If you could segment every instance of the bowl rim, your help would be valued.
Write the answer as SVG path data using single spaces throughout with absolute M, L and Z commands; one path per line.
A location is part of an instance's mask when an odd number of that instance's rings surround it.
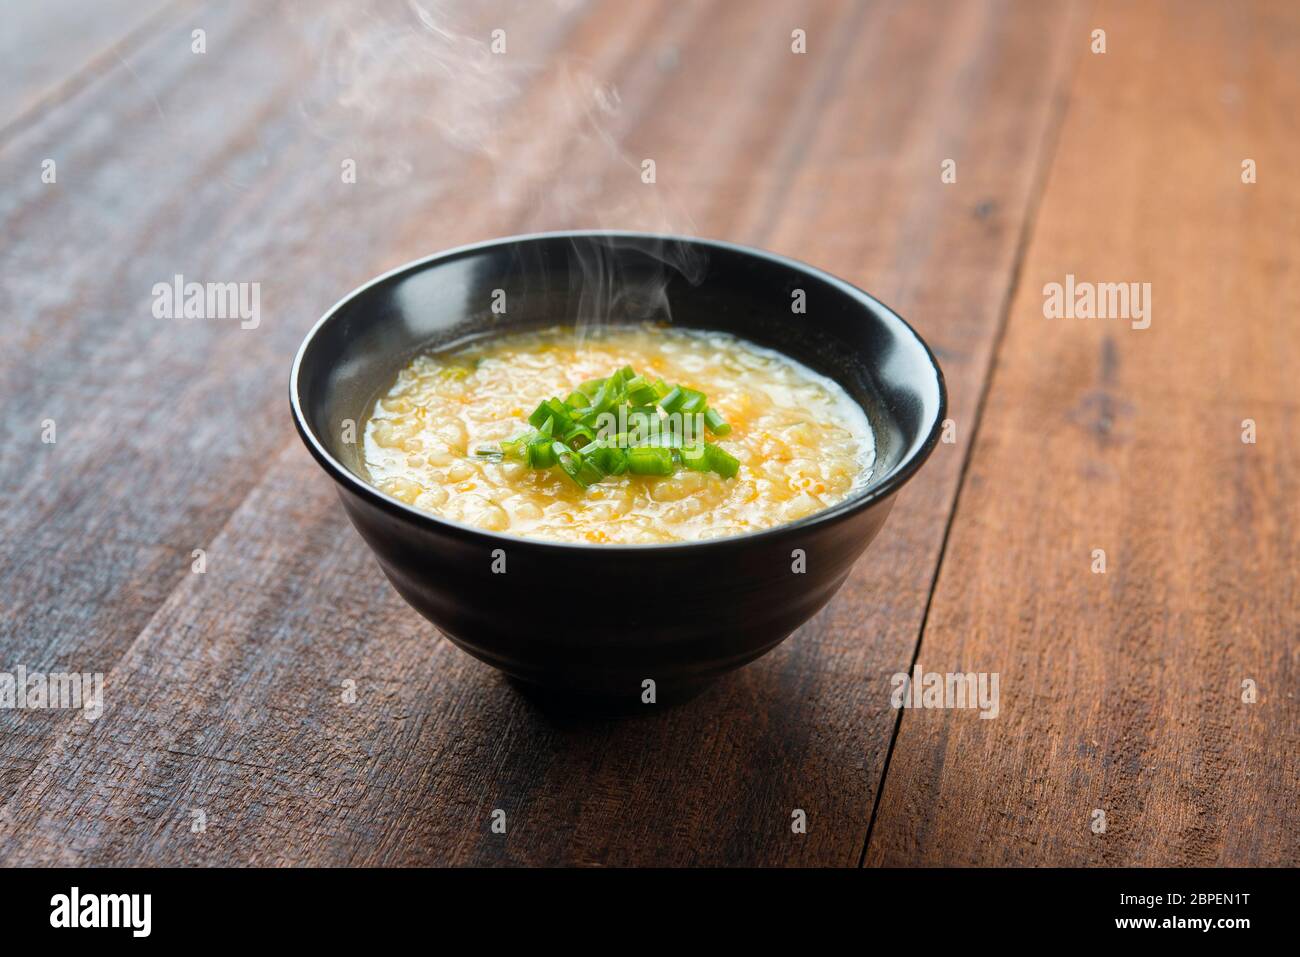
M 767 541 L 827 525 L 888 498 L 912 477 L 930 456 L 938 442 L 947 409 L 947 390 L 944 374 L 930 346 L 897 312 L 864 290 L 832 274 L 797 259 L 731 241 L 669 233 L 607 229 L 574 229 L 517 234 L 448 248 L 392 268 L 346 293 L 313 324 L 295 353 L 289 381 L 290 405 L 296 429 L 315 459 L 336 482 L 372 504 L 429 529 L 524 547 L 570 551 L 670 552 L 683 549 L 699 550 Z M 485 249 L 532 241 L 602 237 L 628 238 L 653 242 L 681 242 L 740 253 L 777 264 L 815 277 L 864 304 L 901 334 L 910 336 L 921 349 L 935 378 L 939 401 L 935 416 L 925 437 L 878 482 L 871 483 L 832 506 L 795 521 L 736 535 L 689 541 L 644 544 L 568 542 L 530 538 L 480 528 L 423 511 L 381 491 L 339 462 L 316 436 L 303 412 L 300 386 L 302 362 L 318 333 L 349 303 L 368 290 L 407 272 L 413 273 L 441 261 L 450 260 Z

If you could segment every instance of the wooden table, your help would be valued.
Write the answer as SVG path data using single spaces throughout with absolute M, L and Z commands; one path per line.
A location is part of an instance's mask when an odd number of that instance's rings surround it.
M 67 710 L 0 711 L 0 861 L 6 864 L 321 864 L 1274 865 L 1299 863 L 1300 331 L 1300 8 L 1289 2 L 860 2 L 841 0 L 472 4 L 426 27 L 408 5 L 47 1 L 6 32 L 0 100 L 1 352 L 0 668 L 105 673 L 104 714 L 95 722 Z M 841 593 L 784 645 L 688 705 L 630 720 L 568 720 L 536 709 L 492 671 L 445 642 L 390 589 L 291 428 L 285 396 L 289 362 L 306 329 L 342 294 L 374 274 L 439 248 L 504 234 L 576 226 L 667 228 L 764 246 L 839 273 L 899 309 L 937 349 L 951 389 L 951 429 Z M 179 274 L 193 281 L 260 282 L 261 324 L 154 318 L 152 287 Z M 912 669 L 999 674 L 1000 714 L 892 708 L 890 676 Z M 1045 285 L 1150 282 L 1150 320 L 1045 317 Z

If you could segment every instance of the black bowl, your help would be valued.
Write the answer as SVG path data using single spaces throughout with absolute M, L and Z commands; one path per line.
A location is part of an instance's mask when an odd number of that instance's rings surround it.
M 776 646 L 829 601 L 881 527 L 899 489 L 919 468 L 935 446 L 947 403 L 942 373 L 926 344 L 899 316 L 864 292 L 826 273 L 777 255 L 724 242 L 619 232 L 583 232 L 512 237 L 455 249 L 403 266 L 359 288 L 333 307 L 306 336 L 293 365 L 289 392 L 295 423 L 309 450 L 336 483 L 347 514 L 402 597 L 462 649 L 532 687 L 576 699 L 635 705 L 653 696 L 658 702 L 687 696 L 720 674 L 750 662 Z M 382 492 L 361 478 L 358 442 L 349 442 L 348 421 L 357 435 L 372 403 L 416 352 L 506 330 L 555 325 L 596 314 L 614 322 L 662 314 L 667 310 L 674 325 L 730 332 L 780 351 L 838 382 L 863 407 L 876 434 L 874 473 L 866 486 L 826 511 L 769 530 L 702 542 L 640 546 L 567 544 L 519 538 L 474 528 L 419 511 Z M 581 613 L 561 596 L 576 588 L 583 598 Z

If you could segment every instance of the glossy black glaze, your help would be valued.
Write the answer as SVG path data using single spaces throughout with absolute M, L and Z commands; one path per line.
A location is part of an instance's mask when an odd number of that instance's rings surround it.
M 900 318 L 861 290 L 793 260 L 727 243 L 626 233 L 553 233 L 502 239 L 437 255 L 390 272 L 344 298 L 311 331 L 295 359 L 290 388 L 295 423 L 309 449 L 338 485 L 345 510 L 400 594 L 460 647 L 517 679 L 556 694 L 639 704 L 646 678 L 655 681 L 658 701 L 685 696 L 718 675 L 755 659 L 779 643 L 830 600 L 884 522 L 897 490 L 925 460 L 937 440 L 946 405 L 942 374 L 926 345 Z M 695 543 L 651 546 L 573 545 L 513 538 L 439 519 L 383 494 L 358 476 L 358 447 L 343 442 L 345 419 L 360 428 L 369 407 L 413 354 L 425 348 L 510 329 L 550 325 L 596 314 L 626 321 L 666 306 L 675 325 L 728 331 L 781 351 L 839 382 L 864 408 L 876 434 L 878 459 L 868 487 L 827 511 L 765 532 Z M 493 290 L 505 290 L 506 314 L 492 314 Z M 798 289 L 806 295 L 806 314 L 791 312 Z M 797 548 L 805 554 L 806 572 L 792 571 Z M 582 596 L 579 608 L 563 598 L 572 591 Z

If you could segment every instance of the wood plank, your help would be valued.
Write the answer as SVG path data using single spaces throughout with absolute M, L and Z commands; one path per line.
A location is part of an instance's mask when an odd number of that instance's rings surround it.
M 9 620 L 42 625 L 13 646 L 25 655 L 49 645 L 77 661 L 88 653 L 54 637 L 56 623 L 86 628 L 111 667 L 105 717 L 93 724 L 72 717 L 26 716 L 19 748 L 2 741 L 12 794 L 0 810 L 0 855 L 13 862 L 362 863 L 857 863 L 895 713 L 863 691 L 912 652 L 968 433 L 910 487 L 883 536 L 830 609 L 778 650 L 690 705 L 641 721 L 579 722 L 539 711 L 486 668 L 449 646 L 394 596 L 339 511 L 326 481 L 282 426 L 279 385 L 262 381 L 287 359 L 314 312 L 367 271 L 458 240 L 537 224 L 539 195 L 563 189 L 613 211 L 633 226 L 671 222 L 685 211 L 701 233 L 756 240 L 833 269 L 892 299 L 942 351 L 959 423 L 973 415 L 1040 158 L 1069 66 L 1070 7 L 732 3 L 649 8 L 635 21 L 621 5 L 600 4 L 573 26 L 558 55 L 580 58 L 619 89 L 623 108 L 613 124 L 627 156 L 654 156 L 669 198 L 629 197 L 627 157 L 591 152 L 580 127 L 459 165 L 443 190 L 416 178 L 356 202 L 297 183 L 318 158 L 281 115 L 277 83 L 237 110 L 242 125 L 189 167 L 256 192 L 225 215 L 225 233 L 201 248 L 225 272 L 271 258 L 280 323 L 234 347 L 215 333 L 153 347 L 180 350 L 181 369 L 161 384 L 207 432 L 170 458 L 148 445 L 153 474 L 222 476 L 191 486 L 185 499 L 203 512 L 172 520 L 140 507 L 143 529 L 123 549 L 134 560 L 151 540 L 182 566 L 143 601 L 85 602 L 52 621 L 31 601 Z M 67 522 L 46 541 L 62 541 L 78 523 L 62 514 L 81 490 L 46 469 L 23 490 L 40 504 L 16 523 Z M 196 239 L 197 211 L 187 228 L 135 237 L 157 272 Z M 551 107 L 565 71 L 550 68 L 503 121 L 507 138 L 531 112 Z M 54 358 L 72 361 L 48 326 L 82 329 L 65 304 L 27 327 Z M 151 330 L 136 317 L 120 330 L 91 330 L 86 349 L 107 357 Z M 24 576 L 16 555 L 0 575 L 34 589 L 51 575 L 66 589 L 81 580 L 51 561 Z M 104 498 L 91 495 L 78 518 L 96 545 L 127 527 L 122 515 L 95 525 Z M 331 230 L 343 271 L 308 273 L 327 223 L 344 223 L 355 237 Z M 952 151 L 971 158 L 956 187 L 939 183 L 939 163 Z M 787 52 L 791 28 L 806 25 L 814 50 L 802 59 Z M 227 98 L 224 82 L 184 86 L 182 99 Z M 81 451 L 83 474 L 105 474 L 103 443 Z M 189 547 L 208 542 L 209 572 L 188 575 Z M 48 387 L 9 420 L 16 426 L 58 396 Z M 257 168 L 268 130 L 274 136 L 279 173 Z M 940 263 L 952 271 L 944 285 L 919 285 L 916 276 Z M 85 386 L 84 402 L 123 392 L 104 379 Z M 508 840 L 487 832 L 494 807 L 509 813 Z M 216 437 L 251 421 L 252 433 L 234 450 Z M 121 471 L 114 491 L 140 493 L 147 480 Z M 261 229 L 247 239 L 231 228 L 256 209 Z M 790 834 L 791 809 L 809 812 L 809 834 Z M 203 188 L 178 174 L 154 192 Z M 551 202 L 544 225 L 565 226 L 564 210 Z M 340 700 L 344 680 L 357 681 L 357 704 Z M 207 814 L 207 831 L 191 832 L 192 810 Z M 243 370 L 238 394 L 229 393 L 231 369 Z M 294 57 L 275 80 L 294 81 Z M 342 140 L 348 125 L 319 124 Z
M 364 65 L 400 41 L 416 56 L 425 44 L 419 24 L 354 23 L 349 5 L 317 6 L 305 24 L 249 6 L 214 4 L 203 12 L 209 55 L 192 54 L 188 24 L 172 24 L 141 48 L 134 66 L 140 80 L 158 92 L 157 102 L 125 84 L 96 84 L 17 134 L 0 155 L 7 169 L 32 170 L 57 145 L 61 172 L 53 187 L 25 174 L 0 196 L 0 222 L 9 241 L 0 268 L 0 296 L 9 348 L 0 354 L 5 455 L 0 460 L 0 488 L 23 507 L 0 511 L 0 659 L 34 669 L 74 663 L 78 670 L 108 672 L 176 585 L 190 575 L 191 552 L 210 541 L 294 434 L 282 407 L 288 363 L 306 327 L 340 291 L 442 242 L 476 238 L 448 227 L 429 239 L 430 211 L 454 190 L 451 174 L 473 155 L 416 143 L 399 155 L 388 146 L 413 122 L 408 114 L 378 113 L 348 98 Z M 197 280 L 260 282 L 263 320 L 255 330 L 224 322 L 155 319 L 150 290 L 178 273 Z M 5 715 L 0 721 L 15 724 L 0 752 L 0 797 L 11 793 L 47 746 L 55 718 Z M 576 22 L 540 7 L 515 21 L 541 47 L 559 42 Z M 391 223 L 411 221 L 411 209 L 422 209 L 426 235 L 419 246 L 390 249 Z M 418 70 L 395 72 L 388 84 L 404 94 L 429 78 Z M 436 111 L 451 91 L 424 90 L 422 107 Z M 486 31 L 496 11 L 483 7 L 481 23 L 457 23 L 461 31 Z M 341 181 L 345 157 L 359 164 L 356 184 Z M 55 421 L 57 442 L 41 443 L 41 422 Z
M 169 8 L 181 13 L 175 0 L 102 0 L 91 5 L 73 0 L 43 0 L 39 3 L 8 5 L 4 32 L 0 32 L 0 130 L 10 133 L 10 124 L 35 117 L 40 111 L 88 83 L 115 75 L 115 81 L 133 83 L 129 58 L 133 46 L 159 28 L 161 14 Z M 139 95 L 150 95 L 142 88 Z
M 1300 10 L 1282 3 L 1234 7 L 1166 2 L 1104 5 L 1090 24 L 1107 29 L 1108 52 L 1085 55 L 957 510 L 918 659 L 925 671 L 1000 673 L 1000 715 L 993 721 L 956 709 L 905 711 L 866 859 L 870 865 L 1295 865 L 1300 862 L 1300 705 L 1297 701 L 1297 572 L 1300 555 L 1300 410 L 1293 388 L 1300 371 L 1295 229 L 1300 217 L 1300 185 L 1293 174 L 1294 128 L 1281 120 L 1300 112 Z M 1046 319 L 1044 287 L 1069 275 L 1088 282 L 1150 282 L 1151 327 L 1119 319 Z M 1242 161 L 1258 163 L 1258 183 L 1242 183 Z M 1258 442 L 1242 443 L 1244 419 L 1256 420 Z M 1093 573 L 1093 548 L 1105 550 L 1105 573 Z M 1242 701 L 1247 678 L 1258 685 L 1258 702 Z M 1105 814 L 1104 834 L 1092 830 L 1096 810 Z

